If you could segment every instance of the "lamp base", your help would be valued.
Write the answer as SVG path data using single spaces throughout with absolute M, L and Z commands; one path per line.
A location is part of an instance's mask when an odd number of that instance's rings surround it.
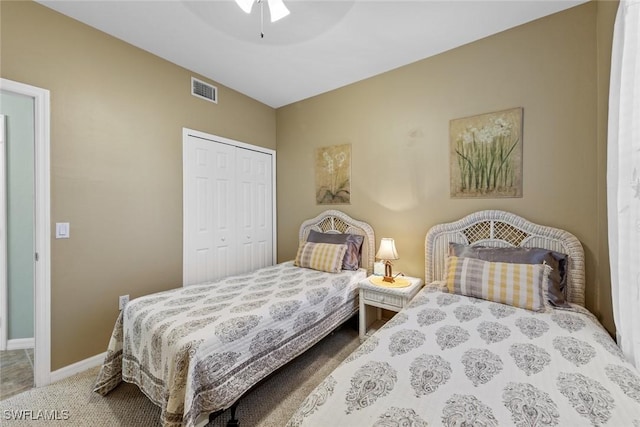
M 387 282 L 392 283 L 395 281 L 392 274 L 392 266 L 391 261 L 387 260 L 385 262 L 385 272 L 384 276 L 383 281 Z

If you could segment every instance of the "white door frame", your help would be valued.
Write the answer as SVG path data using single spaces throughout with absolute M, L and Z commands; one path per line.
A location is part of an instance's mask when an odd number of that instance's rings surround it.
M 6 145 L 5 116 L 0 113 L 0 216 L 0 232 L 2 235 L 0 238 L 0 330 L 0 351 L 6 350 L 7 346 L 8 333 L 7 329 L 8 317 L 7 258 L 7 209 L 6 196 L 7 192 L 6 179 Z
M 34 98 L 34 108 L 35 166 L 34 170 L 35 186 L 35 268 L 34 298 L 35 328 L 34 334 L 35 341 L 34 380 L 36 388 L 50 384 L 51 370 L 51 268 L 50 235 L 51 231 L 50 220 L 50 94 L 48 90 L 2 78 L 0 82 L 0 90 Z
M 185 147 L 189 136 L 222 143 L 238 147 L 268 154 L 272 156 L 272 240 L 273 244 L 272 255 L 272 264 L 277 263 L 277 218 L 276 213 L 277 209 L 276 200 L 276 151 L 268 148 L 252 145 L 239 141 L 187 128 L 183 128 L 183 175 L 185 167 Z M 186 233 L 184 231 L 188 226 L 188 222 L 189 218 L 185 209 L 185 205 L 183 200 L 183 287 L 187 282 L 186 269 L 184 268 L 186 257 L 187 242 L 185 240 Z M 183 177 L 183 198 L 187 191 L 186 187 L 187 183 Z

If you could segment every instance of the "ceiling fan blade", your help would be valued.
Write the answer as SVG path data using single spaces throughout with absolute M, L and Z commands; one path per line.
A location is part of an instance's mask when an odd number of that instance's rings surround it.
M 234 0 L 237 4 L 244 12 L 248 14 L 251 12 L 253 5 L 255 2 L 255 0 Z
M 270 11 L 271 18 L 271 22 L 275 22 L 285 17 L 290 14 L 290 12 L 282 0 L 268 0 L 268 3 Z M 235 0 L 238 1 L 240 0 Z

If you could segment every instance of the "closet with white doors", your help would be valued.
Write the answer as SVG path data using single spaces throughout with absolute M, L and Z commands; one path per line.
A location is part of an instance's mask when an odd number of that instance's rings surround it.
M 276 260 L 275 217 L 275 151 L 184 128 L 183 135 L 183 286 L 224 278 L 231 275 L 243 273 L 274 264 Z

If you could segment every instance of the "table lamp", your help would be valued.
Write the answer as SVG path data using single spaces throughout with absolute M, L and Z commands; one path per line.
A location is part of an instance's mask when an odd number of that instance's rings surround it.
M 376 255 L 376 258 L 383 260 L 385 265 L 385 273 L 382 281 L 393 283 L 394 279 L 392 275 L 392 262 L 390 261 L 399 259 L 398 255 L 393 238 L 382 238 L 381 240 L 379 249 Z

